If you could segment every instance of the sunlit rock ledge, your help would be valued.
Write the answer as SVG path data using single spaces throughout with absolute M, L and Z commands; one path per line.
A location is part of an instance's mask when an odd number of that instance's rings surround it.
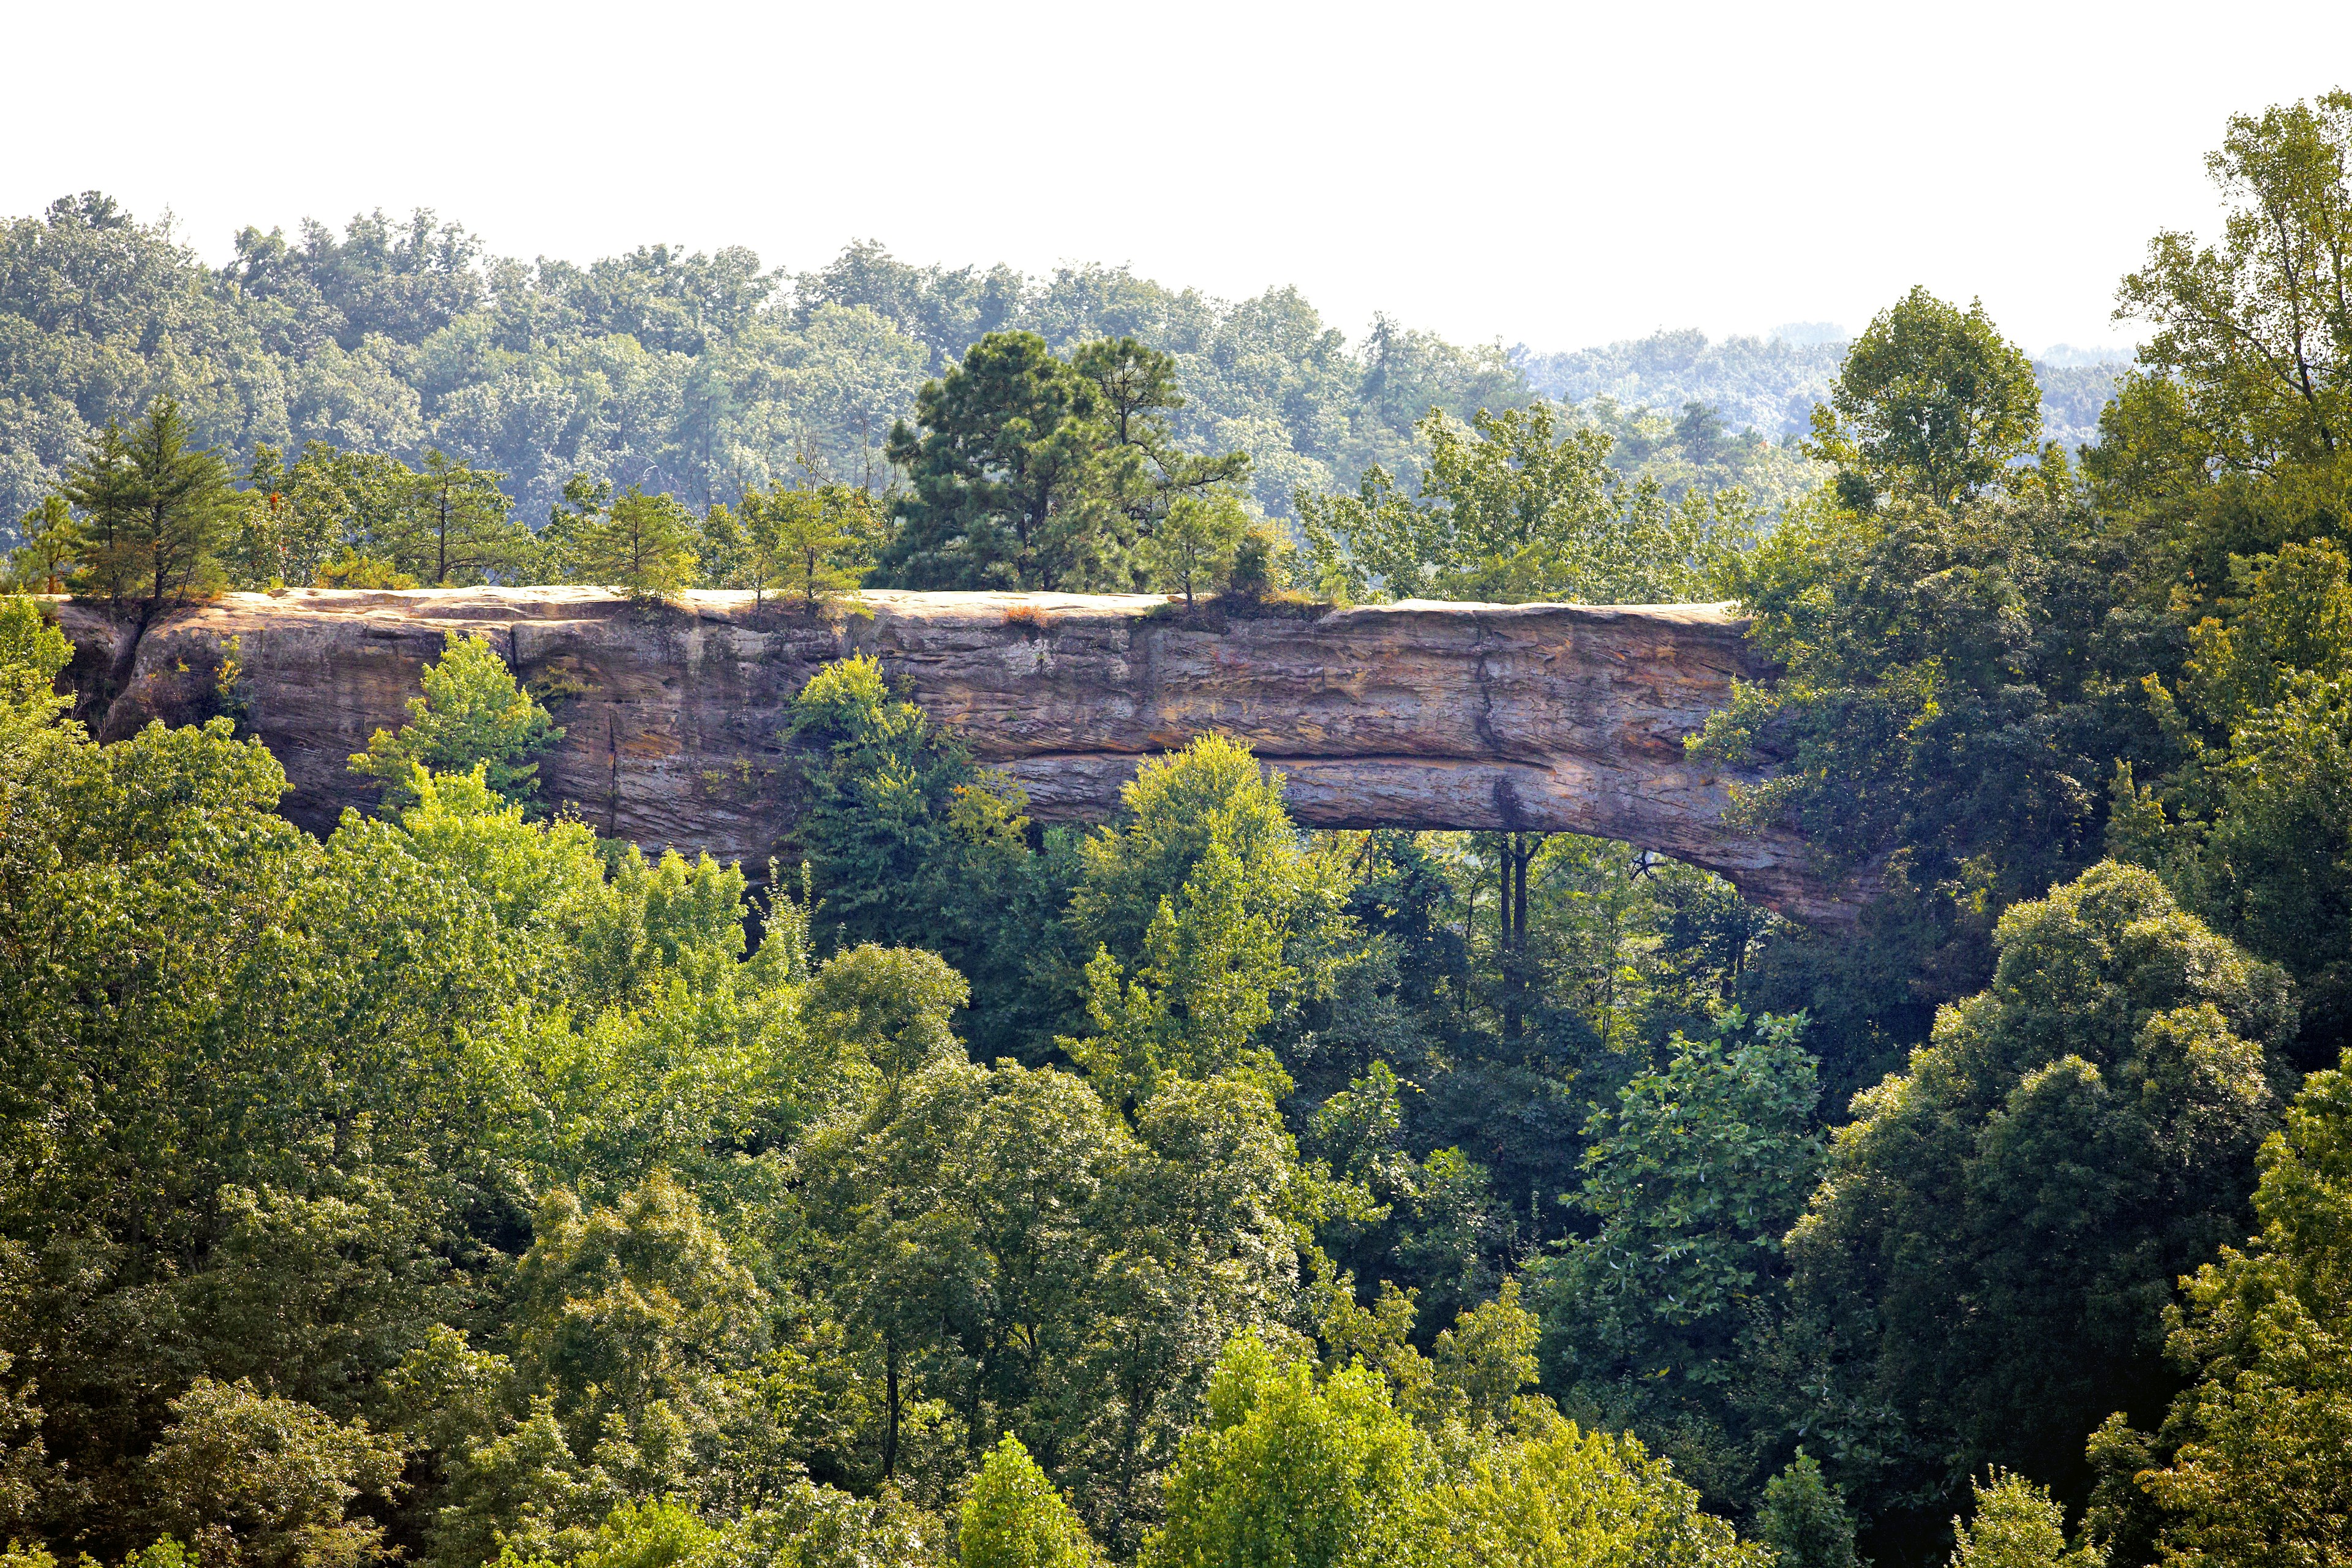
M 540 587 L 235 594 L 161 617 L 137 638 L 97 605 L 61 603 L 58 613 L 79 650 L 68 677 L 100 738 L 119 738 L 153 718 L 181 723 L 220 710 L 218 667 L 236 638 L 237 713 L 287 769 L 289 816 L 321 831 L 371 794 L 345 765 L 378 727 L 396 725 L 449 630 L 485 635 L 554 711 L 567 734 L 541 768 L 546 792 L 605 835 L 765 866 L 793 810 L 782 725 L 791 700 L 821 664 L 854 652 L 872 653 L 929 711 L 1024 786 L 1040 821 L 1107 818 L 1139 760 L 1213 731 L 1242 738 L 1284 775 L 1296 818 L 1314 826 L 1567 831 L 1617 838 L 1712 869 L 1790 918 L 1823 927 L 1849 925 L 1860 906 L 1856 884 L 1830 882 L 1801 838 L 1734 830 L 1722 818 L 1738 771 L 1689 760 L 1682 741 L 1729 700 L 1731 680 L 1765 675 L 1727 605 L 1492 605 L 1419 601 L 1340 609 L 1281 604 L 1190 611 L 1160 596 L 868 591 L 849 607 L 813 616 L 745 593 L 700 591 L 642 606 L 595 588 Z

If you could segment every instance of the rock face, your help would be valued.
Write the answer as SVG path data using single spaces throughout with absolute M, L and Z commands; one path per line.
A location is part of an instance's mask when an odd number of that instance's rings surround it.
M 1189 619 L 1158 597 L 871 592 L 859 613 L 816 617 L 752 605 L 749 594 L 696 593 L 662 606 L 635 606 L 593 588 L 547 588 L 240 594 L 162 617 L 140 637 L 83 604 L 58 606 L 79 651 L 68 677 L 100 738 L 120 738 L 152 718 L 182 723 L 219 710 L 216 670 L 235 637 L 240 716 L 282 762 L 293 787 L 282 808 L 295 820 L 321 831 L 371 793 L 345 766 L 378 727 L 396 727 L 447 632 L 485 635 L 567 729 L 541 772 L 547 792 L 605 835 L 762 865 L 790 825 L 789 757 L 780 733 L 791 699 L 823 663 L 856 651 L 876 655 L 927 709 L 1028 791 L 1031 816 L 1048 822 L 1108 818 L 1139 760 L 1213 731 L 1237 736 L 1287 776 L 1290 809 L 1312 826 L 1568 831 L 1617 838 L 1710 868 L 1794 920 L 1842 927 L 1857 912 L 1857 890 L 1827 882 L 1796 837 L 1739 833 L 1721 819 L 1737 772 L 1688 761 L 1681 741 L 1729 700 L 1732 677 L 1759 677 L 1738 621 L 1721 606 L 1495 606 L 1418 602 L 1334 611 L 1266 607 L 1246 616 L 1207 609 Z

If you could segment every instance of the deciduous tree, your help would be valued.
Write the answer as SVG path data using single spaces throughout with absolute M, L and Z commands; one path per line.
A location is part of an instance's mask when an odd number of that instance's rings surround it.
M 1908 495 L 1945 507 L 1994 485 L 2011 463 L 2033 452 L 2039 439 L 2041 395 L 2029 357 L 2000 335 L 1978 301 L 1965 312 L 1917 287 L 1875 318 L 1850 347 L 1827 406 L 1817 405 L 1813 416 L 1815 455 L 1840 465 L 1839 494 L 1848 504 L 1865 510 L 1882 495 Z
M 1832 1381 L 1853 1400 L 1903 1412 L 1916 1458 L 1874 1479 L 1883 1495 L 1933 1499 L 1983 1462 L 2030 1466 L 2078 1497 L 2086 1484 L 2081 1436 L 2116 1407 L 2151 1413 L 2170 1392 L 2150 1352 L 2159 1344 L 2168 1283 L 2235 1233 L 2255 1151 L 2281 1110 L 2282 1050 L 2292 1037 L 2294 1013 L 2284 974 L 2248 957 L 2179 908 L 2151 872 L 2105 862 L 2042 900 L 2012 906 L 1998 924 L 1999 966 L 1990 988 L 1939 1013 L 1931 1043 L 1913 1052 L 1908 1068 L 1856 1098 L 1854 1121 L 1838 1131 L 1826 1177 L 1788 1239 L 1796 1294 L 1845 1348 Z
M 520 686 L 487 637 L 450 632 L 442 658 L 422 669 L 423 696 L 408 700 L 409 720 L 397 731 L 376 730 L 366 752 L 351 757 L 352 771 L 377 780 L 387 808 L 415 804 L 416 771 L 461 773 L 479 766 L 489 789 L 508 804 L 529 805 L 537 794 L 538 757 L 562 740 L 565 731 Z

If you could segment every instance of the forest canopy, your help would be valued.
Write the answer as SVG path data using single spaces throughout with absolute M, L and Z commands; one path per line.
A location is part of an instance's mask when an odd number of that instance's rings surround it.
M 1670 487 L 1691 466 L 1777 500 L 1801 465 L 1783 452 L 1832 379 L 1843 347 L 1675 334 L 1567 355 L 1454 343 L 1381 317 L 1353 340 L 1292 288 L 1231 301 L 1093 265 L 1032 278 L 1006 267 L 912 265 L 864 240 L 807 274 L 769 269 L 741 247 L 705 254 L 657 244 L 586 264 L 498 257 L 481 236 L 429 210 L 237 234 L 226 264 L 206 265 L 183 233 L 88 192 L 0 225 L 0 531 L 37 505 L 96 432 L 169 395 L 183 406 L 194 440 L 245 468 L 264 446 L 289 460 L 313 444 L 421 465 L 431 451 L 501 484 L 513 514 L 538 527 L 574 473 L 707 506 L 808 471 L 877 492 L 888 484 L 890 428 L 915 415 L 918 394 L 992 331 L 1031 331 L 1064 356 L 1086 341 L 1131 339 L 1172 359 L 1171 438 L 1186 451 L 1246 453 L 1258 510 L 1286 516 L 1294 491 L 1351 488 L 1366 468 L 1412 468 L 1414 424 L 1435 406 L 1460 419 L 1546 396 L 1580 407 L 1612 434 L 1627 468 L 1652 466 Z M 2116 371 L 2043 363 L 2051 434 L 2073 443 L 2088 438 Z M 1715 412 L 1699 439 L 1679 429 L 1694 405 Z
M 914 269 L 866 245 L 799 279 L 735 251 L 519 268 L 433 218 L 244 237 L 219 273 L 94 195 L 8 229 L 0 360 L 22 523 L 0 630 L 0 1563 L 163 1568 L 1361 1564 L 2215 1568 L 2352 1561 L 2352 93 L 2232 118 L 2209 166 L 2230 213 L 2218 237 L 2160 233 L 2116 300 L 2151 335 L 2082 443 L 2053 427 L 2051 382 L 1979 304 L 1910 289 L 1848 340 L 1714 356 L 1820 371 L 1800 439 L 1730 431 L 1722 414 L 1535 397 L 1525 362 L 1381 326 L 1353 347 L 1286 291 L 1232 306 L 1110 273 Z M 584 583 L 653 626 L 701 589 L 786 632 L 856 615 L 862 585 L 1139 590 L 1189 636 L 1353 601 L 1734 600 L 1762 670 L 1682 744 L 1695 765 L 1738 764 L 1726 830 L 1783 827 L 1875 892 L 1851 931 L 1804 931 L 1646 847 L 1563 834 L 1303 830 L 1281 772 L 1217 732 L 1140 763 L 1110 823 L 1051 828 L 876 656 L 825 664 L 777 725 L 791 826 L 755 867 L 601 837 L 541 772 L 576 691 L 525 682 L 491 638 L 453 637 L 351 765 L 370 803 L 316 837 L 278 815 L 287 773 L 246 722 L 226 645 L 210 719 L 101 742 L 55 604 L 71 594 L 126 635 L 230 589 Z

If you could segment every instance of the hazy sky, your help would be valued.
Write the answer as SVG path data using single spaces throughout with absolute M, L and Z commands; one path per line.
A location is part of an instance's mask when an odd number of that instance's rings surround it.
M 2214 206 L 2200 164 L 2231 113 L 2352 83 L 2352 4 L 1375 5 L 81 5 L 5 0 L 0 15 L 7 110 L 0 144 L 0 214 L 33 213 L 63 192 L 103 188 L 145 216 L 171 207 L 191 244 L 218 260 L 236 228 L 430 205 L 507 253 L 586 258 L 650 242 L 751 245 L 769 265 L 816 266 L 853 237 L 876 237 L 908 260 L 1112 263 L 1231 297 L 1293 282 L 1352 334 L 1378 310 L 1461 338 L 1569 348 L 1685 324 L 1721 335 L 1801 319 L 1858 324 L 1915 281 L 1957 299 L 1975 295 L 2028 347 L 2128 340 L 2107 318 L 2114 284 L 2158 226 L 2211 227 Z

